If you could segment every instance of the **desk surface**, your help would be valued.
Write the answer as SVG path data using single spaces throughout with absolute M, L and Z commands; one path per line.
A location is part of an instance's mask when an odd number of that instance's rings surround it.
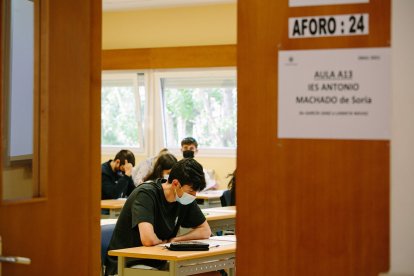
M 236 216 L 236 210 L 235 206 L 227 206 L 229 207 L 224 207 L 210 208 L 202 209 L 202 211 L 208 221 L 220 220 L 229 219 L 234 219 Z
M 208 191 L 200 192 L 196 193 L 196 198 L 199 199 L 205 199 L 203 200 L 212 199 L 219 199 L 222 195 L 225 190 L 210 190 Z
M 111 256 L 120 256 L 134 258 L 138 258 L 153 259 L 171 261 L 179 261 L 212 256 L 220 255 L 230 253 L 235 253 L 236 249 L 236 243 L 231 244 L 212 248 L 208 251 L 171 251 L 162 246 L 158 246 L 146 247 L 143 246 L 139 247 L 129 248 L 109 251 L 108 254 Z
M 236 206 L 225 206 L 227 207 L 223 207 L 207 208 L 203 209 L 203 213 L 204 211 L 207 212 L 214 212 L 231 213 L 236 212 Z
M 220 220 L 227 219 L 232 219 L 236 217 L 236 210 L 235 206 L 230 206 L 226 207 L 222 207 L 212 208 L 202 209 L 202 211 L 208 221 Z M 101 225 L 110 224 L 115 224 L 117 220 L 118 219 L 101 219 Z
M 125 199 L 110 199 L 108 200 L 101 200 L 101 209 L 119 209 L 123 207 L 126 201 Z
M 110 199 L 108 200 L 101 200 L 101 209 L 119 209 L 123 207 L 125 203 L 126 199 Z M 197 193 L 196 198 L 199 199 L 216 199 L 220 198 L 224 190 L 211 190 L 213 191 L 209 191 Z

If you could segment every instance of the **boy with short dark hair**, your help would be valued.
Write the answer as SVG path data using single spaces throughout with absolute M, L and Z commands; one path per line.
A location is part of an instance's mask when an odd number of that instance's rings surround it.
M 211 231 L 209 226 L 203 214 L 195 201 L 196 192 L 202 190 L 206 185 L 202 166 L 195 160 L 191 158 L 187 158 L 179 161 L 172 168 L 168 178 L 168 181 L 160 178 L 155 181 L 151 181 L 145 182 L 137 187 L 128 198 L 119 216 L 108 250 L 141 246 L 152 246 L 169 241 L 168 242 L 198 239 L 206 239 L 210 237 Z M 107 256 L 106 261 L 106 275 L 112 275 L 117 273 L 117 257 Z M 165 262 L 150 260 L 140 260 L 137 262 L 131 263 L 127 263 L 128 266 L 139 264 L 147 265 L 152 267 L 159 268 L 163 266 Z M 176 236 L 180 226 L 193 229 L 191 231 L 181 236 Z
M 133 181 L 131 177 L 132 169 L 135 164 L 135 159 L 134 155 L 131 151 L 127 150 L 121 150 L 115 156 L 114 160 L 109 160 L 102 164 L 101 168 L 102 172 L 101 178 L 102 184 L 101 199 L 115 199 L 119 198 L 126 197 L 130 194 L 135 187 Z
M 185 137 L 181 142 L 181 151 L 183 155 L 183 158 L 194 158 L 197 153 L 198 153 L 198 144 L 195 138 L 191 137 Z M 206 190 L 209 190 L 218 189 L 218 185 L 215 180 L 214 177 L 210 175 L 206 170 L 205 172 L 205 177 L 207 185 L 206 186 Z
M 194 156 L 198 151 L 198 144 L 196 140 L 192 137 L 185 137 L 181 142 L 181 150 L 183 154 L 183 158 L 194 158 Z

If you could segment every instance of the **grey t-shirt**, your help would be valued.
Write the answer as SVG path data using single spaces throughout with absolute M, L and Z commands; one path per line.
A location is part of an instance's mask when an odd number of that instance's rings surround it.
M 168 202 L 165 197 L 162 184 L 166 180 L 158 179 L 155 181 L 148 181 L 135 188 L 128 198 L 121 212 L 116 224 L 112 238 L 109 245 L 108 250 L 142 246 L 139 233 L 138 224 L 142 222 L 147 222 L 153 225 L 155 233 L 160 240 L 168 240 L 176 236 L 180 226 L 188 228 L 193 228 L 202 224 L 206 219 L 195 201 L 188 205 L 183 205 L 177 202 Z M 117 273 L 117 257 L 107 256 L 106 261 L 106 270 L 109 275 Z M 156 266 L 160 264 L 148 260 L 139 262 L 149 265 Z

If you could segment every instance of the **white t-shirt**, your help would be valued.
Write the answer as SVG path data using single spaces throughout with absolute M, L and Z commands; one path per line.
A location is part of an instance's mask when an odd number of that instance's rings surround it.
M 142 183 L 145 176 L 149 173 L 150 173 L 156 160 L 157 156 L 155 156 L 146 159 L 140 162 L 137 166 L 133 168 L 132 173 L 132 178 L 135 186 L 137 186 Z

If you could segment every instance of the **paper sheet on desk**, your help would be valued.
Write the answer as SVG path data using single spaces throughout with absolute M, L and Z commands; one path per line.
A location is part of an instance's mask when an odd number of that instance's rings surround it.
M 236 235 L 226 235 L 222 236 L 216 236 L 210 237 L 210 240 L 219 241 L 227 241 L 236 242 Z
M 209 195 L 213 196 L 217 196 L 219 197 L 223 195 L 221 194 L 223 194 L 225 190 L 207 190 L 209 191 L 204 190 L 202 191 L 197 193 L 197 195 L 201 196 L 205 195 L 203 196 L 209 196 Z
M 203 209 L 201 210 L 205 216 L 206 215 L 217 213 L 225 213 L 229 214 L 236 213 L 236 210 L 220 210 L 217 208 L 212 208 L 212 210 L 207 209 Z
M 117 220 L 118 219 L 101 219 L 100 222 L 101 227 L 103 225 L 113 224 L 116 224 Z

